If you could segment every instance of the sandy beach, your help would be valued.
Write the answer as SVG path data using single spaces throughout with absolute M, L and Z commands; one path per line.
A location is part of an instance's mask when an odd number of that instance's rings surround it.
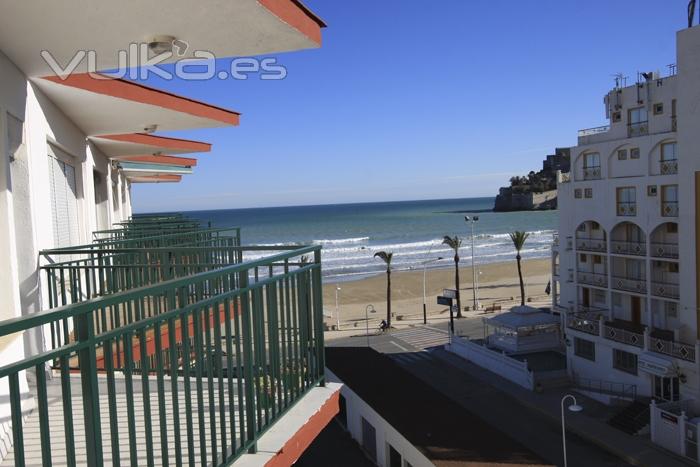
M 363 327 L 365 320 L 365 309 L 368 304 L 372 304 L 377 312 L 370 316 L 370 326 L 376 326 L 381 319 L 386 316 L 386 273 L 377 276 L 350 282 L 339 282 L 340 325 L 342 330 L 351 330 L 356 327 Z M 516 262 L 512 261 L 480 265 L 479 298 L 482 308 L 497 305 L 508 308 L 520 300 L 520 294 Z M 392 272 L 392 312 L 395 316 L 393 325 L 401 326 L 402 322 L 408 323 L 422 321 L 423 285 L 423 271 L 418 271 Z M 551 277 L 551 263 L 549 258 L 527 260 L 523 261 L 523 272 L 527 297 L 538 303 L 549 301 L 545 292 L 546 286 Z M 444 288 L 454 288 L 454 268 L 428 270 L 426 276 L 426 300 L 429 319 L 447 318 L 448 307 L 436 305 L 436 297 L 441 294 Z M 330 326 L 335 326 L 337 322 L 335 303 L 336 283 L 324 283 L 324 302 L 325 322 Z M 460 268 L 460 290 L 463 308 L 473 304 L 472 280 L 472 271 L 470 265 Z

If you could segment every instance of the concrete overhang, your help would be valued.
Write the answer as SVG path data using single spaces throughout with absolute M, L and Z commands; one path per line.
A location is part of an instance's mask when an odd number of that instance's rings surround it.
M 175 183 L 180 182 L 182 177 L 181 175 L 167 174 L 157 174 L 153 175 L 146 175 L 130 177 L 128 178 L 131 183 Z
M 197 2 L 185 0 L 126 0 L 114 1 L 76 0 L 3 0 L 0 18 L 0 49 L 29 77 L 47 76 L 54 73 L 40 53 L 45 50 L 64 68 L 81 51 L 95 51 L 97 70 L 110 70 L 119 68 L 119 50 L 127 51 L 132 43 L 148 43 L 156 36 L 171 36 L 188 45 L 182 56 L 174 55 L 172 59 L 191 58 L 195 50 L 205 50 L 213 53 L 218 58 L 260 55 L 320 47 L 321 42 L 321 29 L 326 25 L 298 0 L 204 0 Z M 88 71 L 86 58 L 77 65 L 76 72 Z
M 122 156 L 115 158 L 115 160 L 138 163 L 144 163 L 164 165 L 169 165 L 183 167 L 194 167 L 197 163 L 197 159 L 191 158 L 178 157 L 167 155 L 133 155 L 131 156 Z
M 209 152 L 212 144 L 201 142 L 141 133 L 134 133 L 132 134 L 116 134 L 93 136 L 89 138 L 107 157 L 115 159 L 125 156 L 160 155 L 165 153 L 172 154 L 183 154 L 199 152 Z
M 191 167 L 147 163 L 127 162 L 120 162 L 119 167 L 126 177 L 138 176 L 156 174 L 170 174 L 185 175 L 193 173 Z
M 241 114 L 122 79 L 109 79 L 101 75 L 95 76 L 85 73 L 70 75 L 64 79 L 57 77 L 36 78 L 32 81 L 71 120 L 88 136 L 121 133 L 133 133 L 156 130 L 163 131 L 219 127 L 237 125 Z

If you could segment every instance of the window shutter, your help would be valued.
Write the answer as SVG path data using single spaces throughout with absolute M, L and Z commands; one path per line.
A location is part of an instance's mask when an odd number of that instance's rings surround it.
M 63 152 L 49 144 L 49 171 L 52 208 L 52 218 L 54 230 L 54 247 L 64 247 L 79 244 L 77 191 L 75 167 L 63 161 L 68 157 L 58 158 Z

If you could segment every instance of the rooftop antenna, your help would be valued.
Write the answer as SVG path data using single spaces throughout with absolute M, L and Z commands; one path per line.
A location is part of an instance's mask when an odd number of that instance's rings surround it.
M 676 70 L 677 66 L 675 63 L 672 63 L 668 65 L 667 66 L 669 70 L 669 75 L 672 76 L 676 74 Z
M 688 14 L 688 28 L 694 27 L 693 26 L 693 20 L 694 22 L 696 4 L 697 0 L 690 0 L 688 4 L 687 10 Z
M 614 77 L 615 81 L 615 89 L 619 89 L 626 86 L 627 78 L 629 78 L 622 73 L 618 73 L 614 75 L 611 75 Z

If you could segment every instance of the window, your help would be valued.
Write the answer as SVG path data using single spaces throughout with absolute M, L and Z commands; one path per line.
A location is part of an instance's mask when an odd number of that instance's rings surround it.
M 664 217 L 678 217 L 678 185 L 667 185 L 661 187 L 661 215 Z
M 575 198 L 579 199 L 582 198 L 582 190 L 580 189 L 576 189 L 575 188 L 574 193 Z
M 669 233 L 678 233 L 678 225 L 675 223 L 667 223 L 666 226 L 666 232 Z
M 639 108 L 629 109 L 628 114 L 628 136 L 632 137 L 637 136 L 644 135 L 648 134 L 648 117 L 646 107 L 637 107 Z
M 584 155 L 583 164 L 583 171 L 584 179 L 600 179 L 601 177 L 600 157 L 599 153 L 589 153 Z
M 403 467 L 403 462 L 401 454 L 390 444 L 387 443 L 388 449 L 388 458 L 389 456 L 388 463 L 389 467 Z
M 661 160 L 666 161 L 677 160 L 676 148 L 677 146 L 675 142 L 671 142 L 669 143 L 665 143 L 661 145 Z
M 601 227 L 599 223 L 595 221 L 591 221 L 591 230 L 600 230 Z
M 50 193 L 52 206 L 52 217 L 54 233 L 54 247 L 64 247 L 79 244 L 78 216 L 78 202 L 75 167 L 69 163 L 74 158 L 49 143 L 48 148 Z
M 664 302 L 664 310 L 667 318 L 677 318 L 678 314 L 678 308 L 677 303 L 673 302 Z
M 619 187 L 617 190 L 617 216 L 636 216 L 636 189 L 633 187 Z
M 598 304 L 603 304 L 603 306 L 606 302 L 606 292 L 602 290 L 596 289 L 592 289 L 593 299 L 593 303 Z
M 627 158 L 627 149 L 622 149 L 617 151 L 617 156 L 618 160 L 626 160 Z
M 594 255 L 592 256 L 593 262 L 593 264 L 602 264 L 602 257 L 598 255 Z
M 579 257 L 580 262 L 582 263 L 586 263 L 587 261 L 587 255 L 585 254 L 580 254 Z
M 617 111 L 612 113 L 612 121 L 615 122 L 620 122 L 622 119 L 622 115 L 620 111 Z
M 627 352 L 617 349 L 613 349 L 613 367 L 616 369 L 630 374 L 637 375 L 637 355 L 632 353 Z
M 620 294 L 614 293 L 612 295 L 612 301 L 614 306 L 621 306 L 622 304 L 622 297 Z
M 584 197 L 589 199 L 592 198 L 593 194 L 592 188 L 585 188 L 584 191 Z
M 631 148 L 630 151 L 630 159 L 639 159 L 640 157 L 640 149 L 638 148 Z
M 574 351 L 575 355 L 595 362 L 595 343 L 591 341 L 575 337 L 574 340 Z
M 361 417 L 362 433 L 362 446 L 370 459 L 376 463 L 376 429 L 363 417 Z
M 654 115 L 658 115 L 663 114 L 663 103 L 655 103 L 653 106 L 653 111 Z
M 653 197 L 657 195 L 657 186 L 655 185 L 648 185 L 647 188 L 647 192 L 648 196 Z

